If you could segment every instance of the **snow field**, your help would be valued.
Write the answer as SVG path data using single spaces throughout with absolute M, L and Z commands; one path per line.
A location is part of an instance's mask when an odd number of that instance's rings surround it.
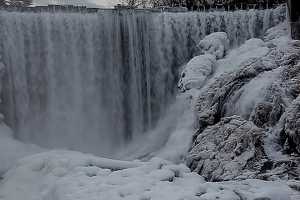
M 212 183 L 206 182 L 202 177 L 195 173 L 190 171 L 184 164 L 175 165 L 168 161 L 156 157 L 147 162 L 134 161 L 130 162 L 107 159 L 81 153 L 68 151 L 57 150 L 37 154 L 24 158 L 18 161 L 16 167 L 5 174 L 4 179 L 0 185 L 0 200 L 25 200 L 25 199 L 38 200 L 42 199 L 47 200 L 72 200 L 76 199 L 89 200 L 109 200 L 107 199 L 116 200 L 163 200 L 167 199 L 178 200 L 239 200 L 243 199 L 252 200 L 262 198 L 270 198 L 273 200 L 295 200 L 299 197 L 299 193 L 293 190 L 289 185 L 300 187 L 300 183 L 286 182 L 269 182 L 257 180 L 249 180 L 238 182 L 230 182 Z

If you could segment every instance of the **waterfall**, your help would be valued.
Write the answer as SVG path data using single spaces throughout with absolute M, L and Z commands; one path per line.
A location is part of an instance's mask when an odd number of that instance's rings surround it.
M 104 156 L 110 155 L 125 143 L 153 128 L 172 102 L 172 98 L 177 92 L 176 88 L 179 71 L 183 65 L 197 53 L 197 43 L 210 32 L 223 31 L 227 33 L 232 46 L 240 45 L 246 40 L 253 37 L 262 37 L 267 29 L 274 25 L 273 10 L 201 13 L 196 12 L 180 13 L 154 13 L 147 11 L 122 11 L 106 10 L 95 14 L 63 13 L 33 13 L 1 12 L 1 33 L 2 61 L 5 66 L 5 72 L 2 78 L 3 87 L 2 94 L 2 112 L 5 117 L 5 122 L 14 130 L 15 138 L 27 143 L 33 142 L 47 148 L 67 148 Z

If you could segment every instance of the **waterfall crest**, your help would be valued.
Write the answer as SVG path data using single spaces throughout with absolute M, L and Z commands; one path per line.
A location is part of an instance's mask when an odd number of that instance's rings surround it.
M 108 157 L 118 147 L 155 126 L 176 93 L 176 88 L 180 67 L 197 54 L 196 44 L 209 33 L 219 31 L 227 32 L 232 46 L 240 45 L 249 38 L 262 37 L 266 30 L 274 25 L 273 10 L 202 13 L 193 12 L 189 13 L 153 13 L 146 11 L 137 11 L 131 12 L 125 11 L 103 11 L 93 14 L 55 13 L 33 13 L 1 12 L 1 29 L 3 33 L 2 46 L 2 61 L 6 67 L 3 78 L 2 105 L 2 112 L 5 117 L 5 121 L 14 131 L 16 138 L 26 142 L 34 142 L 44 147 L 55 148 L 66 148 Z

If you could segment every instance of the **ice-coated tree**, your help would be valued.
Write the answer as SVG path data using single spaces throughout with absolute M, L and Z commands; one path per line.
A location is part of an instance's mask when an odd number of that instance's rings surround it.
M 121 0 L 119 1 L 123 4 L 121 5 L 136 7 L 146 7 L 147 3 L 148 5 L 148 0 Z
M 150 0 L 154 6 L 154 7 L 159 6 L 167 6 L 176 7 L 185 5 L 186 1 L 187 0 Z
M 207 5 L 226 4 L 246 3 L 284 3 L 287 1 L 285 0 L 120 0 L 123 5 L 125 5 L 137 7 L 148 7 L 167 6 L 176 7 L 180 6 L 184 6 L 191 5 L 189 6 L 196 5 Z
M 120 0 L 120 1 L 123 5 L 137 7 L 141 8 L 146 7 L 150 7 L 167 6 L 175 7 L 178 6 L 182 6 L 184 5 L 186 0 Z
M 8 3 L 10 5 L 25 6 L 29 6 L 33 4 L 33 0 L 9 0 Z
M 7 3 L 7 0 L 0 0 L 0 6 L 5 5 L 7 5 L 8 1 Z

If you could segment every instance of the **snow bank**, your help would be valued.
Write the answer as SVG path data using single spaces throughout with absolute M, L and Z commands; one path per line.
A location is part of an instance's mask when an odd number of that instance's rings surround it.
M 291 200 L 290 195 L 288 193 L 281 189 L 279 189 L 275 187 L 261 187 L 263 188 L 259 188 L 255 193 L 255 199 L 259 199 L 268 198 L 272 200 Z
M 24 157 L 43 151 L 41 148 L 36 145 L 32 144 L 28 144 L 28 145 L 21 142 L 13 139 L 13 134 L 11 129 L 3 123 L 1 124 L 0 125 L 0 177 L 2 177 L 7 171 L 15 166 L 17 160 Z
M 272 186 L 273 190 L 268 189 L 268 191 L 278 190 L 287 197 L 285 200 L 291 199 L 296 200 L 299 196 L 291 187 L 300 187 L 300 182 L 283 182 L 273 183 L 254 180 L 250 180 L 236 183 L 236 182 L 211 183 L 205 182 L 203 178 L 195 173 L 190 171 L 185 165 L 174 165 L 168 161 L 158 158 L 154 158 L 148 162 L 138 162 L 140 161 L 128 162 L 105 159 L 76 152 L 60 151 L 52 151 L 34 155 L 23 159 L 19 161 L 17 166 L 6 174 L 0 185 L 0 196 L 1 200 L 38 200 L 42 199 L 47 200 L 72 200 L 76 199 L 81 200 L 105 200 L 109 199 L 114 200 L 122 199 L 135 200 L 140 200 L 144 199 L 153 200 L 161 200 L 165 199 L 180 200 L 184 199 L 195 200 L 200 199 L 204 200 L 213 199 L 231 200 L 252 199 L 255 197 L 268 197 L 269 193 L 263 193 L 260 188 Z
M 245 120 L 241 117 L 237 116 L 233 116 L 228 118 L 223 118 L 218 124 L 208 127 L 200 134 L 199 134 L 194 143 L 192 148 L 186 157 L 186 163 L 192 170 L 202 175 L 207 180 L 213 181 L 224 180 L 234 180 L 238 175 L 241 180 L 242 175 L 246 178 L 251 178 L 254 173 L 253 171 L 264 163 L 260 161 L 261 157 L 258 158 L 257 153 L 259 144 L 255 142 L 264 134 L 264 130 L 256 126 L 251 122 Z

